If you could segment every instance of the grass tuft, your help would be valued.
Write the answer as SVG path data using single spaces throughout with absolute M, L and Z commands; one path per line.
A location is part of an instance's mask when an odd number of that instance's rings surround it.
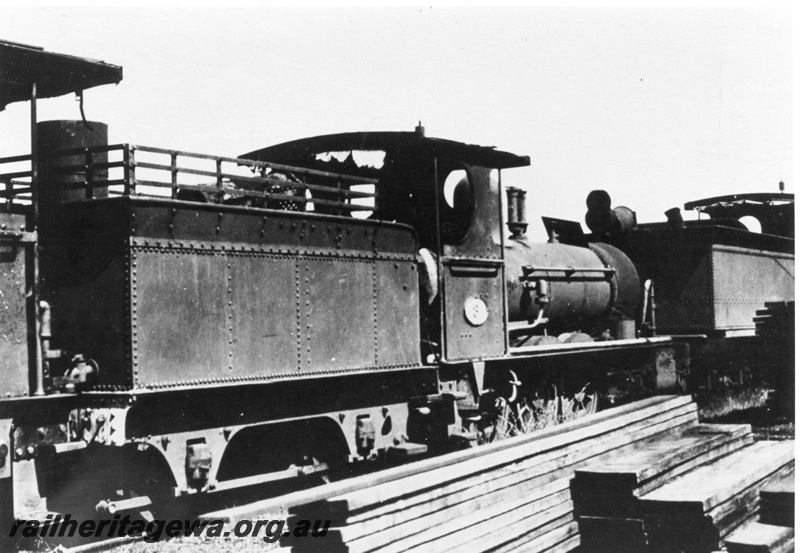
M 567 397 L 556 395 L 555 399 L 544 401 L 526 401 L 511 405 L 503 401 L 494 426 L 484 433 L 483 443 L 512 438 L 554 426 L 583 417 L 596 411 L 596 397 L 587 395 L 585 387 L 581 392 L 571 397 Z
M 731 388 L 723 390 L 708 397 L 705 401 L 698 398 L 700 419 L 706 421 L 714 421 L 736 412 L 763 408 L 766 404 L 769 393 L 769 389 L 765 387 L 749 387 L 747 388 Z

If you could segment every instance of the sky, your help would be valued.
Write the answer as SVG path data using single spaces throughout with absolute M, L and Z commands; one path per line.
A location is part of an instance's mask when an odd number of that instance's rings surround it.
M 622 7 L 333 7 L 126 7 L 0 6 L 0 38 L 123 66 L 123 82 L 85 91 L 86 118 L 108 123 L 110 143 L 131 143 L 228 156 L 307 136 L 353 131 L 412 131 L 421 120 L 427 135 L 497 148 L 530 157 L 532 166 L 504 171 L 503 183 L 527 189 L 532 236 L 540 237 L 540 215 L 583 221 L 586 195 L 598 187 L 608 191 L 614 203 L 636 210 L 639 222 L 665 220 L 664 210 L 701 198 L 732 193 L 777 191 L 780 180 L 794 193 L 792 13 L 789 8 L 699 7 L 666 8 Z M 29 105 L 20 102 L 0 113 L 0 156 L 29 153 Z M 79 119 L 75 96 L 39 102 L 39 119 Z

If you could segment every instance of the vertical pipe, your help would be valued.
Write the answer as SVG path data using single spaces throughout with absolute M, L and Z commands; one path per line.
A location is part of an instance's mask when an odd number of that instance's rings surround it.
M 85 164 L 84 168 L 86 181 L 86 198 L 89 199 L 93 198 L 94 178 L 93 154 L 90 148 L 86 147 L 85 150 Z
M 506 276 L 505 249 L 505 243 L 506 239 L 505 235 L 502 231 L 502 192 L 504 189 L 502 181 L 502 170 L 496 169 L 498 178 L 497 183 L 497 191 L 499 203 L 500 230 L 500 252 L 502 260 L 501 272 L 502 294 L 503 299 L 502 303 L 503 309 L 504 341 L 504 353 L 508 354 L 510 350 L 509 321 L 508 303 L 505 299 L 508 295 Z
M 28 312 L 32 314 L 35 342 L 34 356 L 35 376 L 35 385 L 34 396 L 44 396 L 43 384 L 44 372 L 40 334 L 41 329 L 39 308 L 40 280 L 39 264 L 40 258 L 40 241 L 37 235 L 33 250 L 33 275 L 31 287 L 31 294 L 29 300 L 32 304 Z M 31 90 L 31 171 L 32 231 L 38 232 L 40 207 L 38 139 L 37 132 L 37 82 L 32 82 Z
M 440 236 L 441 230 L 440 215 L 439 217 L 441 199 L 439 191 L 438 164 L 438 158 L 434 157 L 433 161 L 434 165 L 435 218 L 436 228 L 435 236 L 436 240 L 437 256 L 437 275 L 440 298 L 440 307 L 439 311 L 440 325 L 440 361 L 446 360 L 446 326 L 447 322 L 445 313 L 446 299 L 446 293 L 443 275 L 443 264 L 444 252 Z

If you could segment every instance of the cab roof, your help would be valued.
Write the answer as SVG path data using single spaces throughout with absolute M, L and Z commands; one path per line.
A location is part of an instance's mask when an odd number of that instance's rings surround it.
M 526 166 L 530 165 L 530 158 L 498 150 L 493 147 L 478 146 L 444 139 L 426 137 L 419 132 L 351 132 L 325 135 L 291 141 L 246 153 L 239 157 L 243 158 L 295 166 L 306 166 L 313 161 L 317 153 L 360 150 L 371 151 L 383 151 L 389 154 L 396 151 L 416 151 L 422 154 L 458 160 L 468 164 L 501 169 Z

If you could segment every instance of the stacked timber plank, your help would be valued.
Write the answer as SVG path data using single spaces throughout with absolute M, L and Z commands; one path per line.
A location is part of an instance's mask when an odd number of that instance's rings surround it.
M 789 553 L 794 551 L 794 529 L 790 527 L 768 525 L 754 522 L 735 531 L 725 541 L 726 550 L 730 553 Z
M 673 479 L 694 469 L 753 443 L 750 425 L 700 425 L 681 427 L 671 434 L 658 436 L 653 439 L 631 444 L 598 458 L 586 467 L 577 470 L 572 489 L 580 519 L 581 534 L 587 551 L 593 550 L 638 551 L 644 550 L 648 543 L 642 507 L 639 498 Z
M 612 459 L 604 458 L 578 471 L 573 486 L 573 497 L 579 517 L 582 540 L 587 551 L 599 550 L 630 551 L 710 551 L 719 547 L 721 541 L 735 529 L 755 519 L 760 490 L 794 469 L 794 441 L 753 443 L 748 427 L 741 425 L 722 426 L 699 425 L 669 437 L 620 449 Z
M 517 551 L 556 552 L 577 550 L 581 541 L 570 495 L 570 482 L 577 467 L 620 447 L 674 433 L 697 425 L 697 408 L 688 397 L 668 398 L 661 396 L 607 411 L 544 431 L 418 463 L 412 474 L 389 479 L 364 487 L 351 487 L 343 493 L 295 505 L 289 513 L 297 519 L 332 520 L 332 525 L 325 539 L 307 540 L 286 538 L 281 543 L 295 551 L 399 552 L 406 551 L 430 552 L 469 551 L 513 552 Z
M 730 553 L 786 553 L 794 550 L 794 469 L 784 475 L 775 479 L 760 491 L 759 521 L 742 527 L 725 539 L 726 550 Z
M 760 491 L 760 514 L 759 521 L 765 524 L 790 527 L 794 527 L 794 510 L 795 506 L 794 489 L 794 482 L 795 474 L 793 470 L 782 477 L 776 480 Z
M 754 442 L 749 425 L 699 425 L 696 405 L 686 396 L 652 398 L 531 434 L 264 501 L 206 514 L 203 518 L 237 521 L 284 507 L 291 521 L 313 520 L 332 521 L 325 536 L 312 539 L 282 537 L 281 546 L 296 553 L 311 551 L 363 553 L 378 552 L 503 552 L 532 551 L 539 553 L 579 551 L 586 553 L 626 552 L 713 551 L 736 528 L 755 520 L 760 491 L 785 512 L 786 495 L 779 491 L 779 480 L 794 469 L 793 442 Z M 756 527 L 746 539 L 773 543 L 774 549 L 738 549 L 740 553 L 762 550 L 780 552 L 794 543 L 785 532 L 770 538 Z

